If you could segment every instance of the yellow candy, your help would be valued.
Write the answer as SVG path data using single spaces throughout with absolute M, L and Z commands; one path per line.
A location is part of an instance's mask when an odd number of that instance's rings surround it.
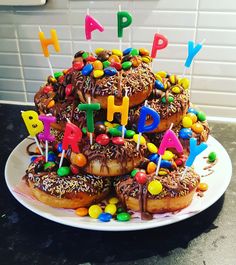
M 201 123 L 197 122 L 193 124 L 191 128 L 195 133 L 202 133 L 204 129 L 203 125 Z
M 95 78 L 98 78 L 103 76 L 104 75 L 104 71 L 102 70 L 94 70 L 93 74 Z
M 199 184 L 197 189 L 201 191 L 205 191 L 208 190 L 208 184 L 206 183 L 201 183 Z
M 142 61 L 146 63 L 150 63 L 152 60 L 153 59 L 149 56 L 143 56 L 142 59 Z
M 113 124 L 107 121 L 105 121 L 104 124 L 107 128 L 113 128 Z
M 98 54 L 103 51 L 105 50 L 102 48 L 96 48 L 95 51 L 96 55 L 100 55 Z
M 139 51 L 140 55 L 145 56 L 149 56 L 149 51 L 148 50 L 144 48 L 140 48 Z
M 87 215 L 88 213 L 88 209 L 84 207 L 79 207 L 81 208 L 76 209 L 75 213 L 79 216 L 81 216 L 82 217 Z
M 51 108 L 54 107 L 55 103 L 55 102 L 56 101 L 52 100 L 48 103 L 47 108 Z
M 117 49 L 113 49 L 112 52 L 112 54 L 116 55 L 120 57 L 123 55 L 122 51 Z
M 156 73 L 158 75 L 162 77 L 162 78 L 166 78 L 167 77 L 167 73 L 164 71 L 160 71 Z
M 182 121 L 183 127 L 188 128 L 190 128 L 191 127 L 193 123 L 191 118 L 186 116 L 185 116 Z
M 93 62 L 93 66 L 95 70 L 102 70 L 103 69 L 103 65 L 101 61 L 97 60 Z
M 116 213 L 117 209 L 116 205 L 114 204 L 108 204 L 105 208 L 105 212 L 107 213 L 111 213 L 109 214 L 114 215 Z
M 167 175 L 167 172 L 163 170 L 160 170 L 158 173 L 158 175 L 162 176 Z
M 71 163 L 78 166 L 78 167 L 82 167 L 86 165 L 87 163 L 87 158 L 81 153 L 77 153 L 77 154 L 72 152 L 71 155 L 70 160 L 71 158 Z
M 178 86 L 174 86 L 172 89 L 172 93 L 173 92 L 177 94 L 181 93 L 180 92 L 180 88 Z
M 176 84 L 178 80 L 178 77 L 175 75 L 171 75 L 169 78 L 169 79 L 171 83 L 172 84 Z
M 155 172 L 156 168 L 156 164 L 153 162 L 149 162 L 147 166 L 147 172 L 148 174 L 153 173 Z
M 155 180 L 151 181 L 148 185 L 148 192 L 149 190 L 150 194 L 154 195 L 157 195 L 161 192 L 163 187 L 162 186 L 161 182 L 157 180 Z
M 88 212 L 90 217 L 93 218 L 97 219 L 102 212 L 102 210 L 100 206 L 98 205 L 92 205 L 91 207 L 90 205 Z
M 179 85 L 181 85 L 184 89 L 188 89 L 189 88 L 189 84 L 190 82 L 187 78 L 183 78 L 178 81 Z
M 146 141 L 144 137 L 142 135 L 140 138 L 140 145 L 145 145 L 146 143 Z M 136 134 L 133 136 L 133 140 L 137 143 L 138 143 L 138 140 L 139 136 L 140 135 Z
M 194 113 L 188 113 L 186 116 L 190 118 L 191 118 L 193 123 L 196 123 L 198 118 L 197 117 Z
M 148 143 L 147 146 L 148 150 L 152 153 L 157 153 L 158 152 L 158 148 L 152 143 Z
M 166 150 L 164 153 L 164 155 L 162 155 L 162 159 L 165 160 L 169 160 L 173 159 L 174 155 L 171 151 Z
M 117 204 L 119 201 L 119 199 L 115 197 L 113 197 L 109 199 L 109 204 Z
M 163 81 L 161 76 L 160 75 L 156 73 L 155 76 L 156 80 L 159 80 L 161 83 Z

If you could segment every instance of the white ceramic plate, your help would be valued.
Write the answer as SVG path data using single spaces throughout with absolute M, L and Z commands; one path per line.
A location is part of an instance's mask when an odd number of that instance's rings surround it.
M 25 138 L 11 153 L 7 161 L 5 169 L 5 177 L 7 185 L 12 194 L 20 203 L 33 212 L 50 220 L 63 224 L 75 227 L 94 230 L 111 231 L 126 231 L 147 229 L 167 225 L 186 219 L 204 210 L 216 202 L 222 195 L 228 187 L 232 173 L 232 168 L 231 161 L 225 149 L 217 140 L 210 136 L 208 142 L 208 148 L 201 154 L 197 158 L 194 164 L 196 171 L 201 175 L 206 174 L 206 170 L 202 170 L 207 164 L 205 159 L 203 157 L 208 155 L 212 151 L 216 151 L 219 160 L 213 168 L 214 172 L 212 175 L 202 178 L 202 182 L 206 182 L 209 186 L 208 191 L 204 193 L 204 197 L 200 198 L 195 196 L 191 205 L 185 209 L 176 214 L 161 215 L 157 215 L 157 218 L 150 221 L 143 221 L 138 218 L 134 218 L 127 222 L 120 222 L 113 220 L 107 223 L 101 222 L 99 220 L 88 217 L 80 217 L 76 216 L 73 210 L 58 209 L 43 204 L 19 193 L 15 191 L 15 187 L 19 184 L 28 166 L 30 159 L 26 152 L 27 145 L 33 141 Z

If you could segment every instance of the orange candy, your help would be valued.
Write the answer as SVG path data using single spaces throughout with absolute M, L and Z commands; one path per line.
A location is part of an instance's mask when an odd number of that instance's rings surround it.
M 191 127 L 191 128 L 194 132 L 199 134 L 203 132 L 204 128 L 202 124 L 198 122 L 194 123 Z
M 199 184 L 197 189 L 200 191 L 207 191 L 208 189 L 208 184 L 206 183 L 201 183 Z
M 194 113 L 188 113 L 186 116 L 190 118 L 191 118 L 193 123 L 196 123 L 198 118 L 197 117 Z
M 83 207 L 76 209 L 75 212 L 78 216 L 82 217 L 88 215 L 88 209 L 84 207 Z
M 133 66 L 136 67 L 140 65 L 142 61 L 141 60 L 141 59 L 136 56 L 134 56 L 131 60 Z
M 149 54 L 149 50 L 148 50 L 144 48 L 140 48 L 139 51 L 139 53 L 143 56 L 148 56 Z
M 47 108 L 51 108 L 55 105 L 55 101 L 53 100 L 52 100 L 48 103 Z
M 153 162 L 149 162 L 147 166 L 147 173 L 149 174 L 155 172 L 156 168 L 156 164 Z
M 103 69 L 103 65 L 101 61 L 97 60 L 93 62 L 93 66 L 95 70 L 102 70 Z
M 79 167 L 81 167 L 85 166 L 87 162 L 87 158 L 81 153 L 77 153 L 79 154 L 75 154 L 72 158 L 72 161 L 71 162 Z
M 115 62 L 120 63 L 121 62 L 119 57 L 116 55 L 111 55 L 108 60 L 108 61 L 112 63 Z

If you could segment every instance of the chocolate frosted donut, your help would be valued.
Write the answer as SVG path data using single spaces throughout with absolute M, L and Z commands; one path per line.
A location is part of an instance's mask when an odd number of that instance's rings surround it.
M 106 178 L 102 178 L 97 176 L 93 176 L 88 174 L 77 174 L 75 175 L 71 174 L 65 177 L 61 177 L 54 171 L 37 171 L 38 165 L 37 163 L 32 162 L 29 166 L 24 178 L 29 186 L 34 196 L 40 201 L 44 203 L 53 207 L 62 208 L 76 208 L 81 207 L 88 206 L 103 199 L 110 191 L 110 180 Z

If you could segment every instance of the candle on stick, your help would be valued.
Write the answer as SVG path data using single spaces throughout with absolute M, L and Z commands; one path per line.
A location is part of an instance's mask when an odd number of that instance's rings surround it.
M 158 33 L 157 32 L 154 36 L 153 44 L 151 54 L 151 56 L 153 59 L 157 57 L 157 51 L 163 49 L 167 47 L 168 43 L 168 39 L 164 36 Z

